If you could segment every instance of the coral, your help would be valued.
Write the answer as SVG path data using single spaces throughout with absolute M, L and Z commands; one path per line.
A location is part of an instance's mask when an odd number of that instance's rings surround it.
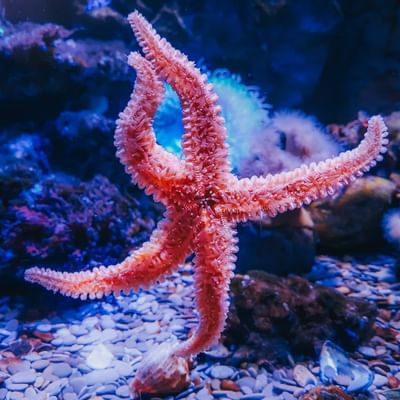
M 272 123 L 274 130 L 284 134 L 285 138 L 284 148 L 291 154 L 300 158 L 303 163 L 309 163 L 330 157 L 337 153 L 339 148 L 323 130 L 322 126 L 313 117 L 309 117 L 299 112 L 293 111 L 280 111 L 274 115 Z
M 0 73 L 5 77 L 0 84 L 0 106 L 3 122 L 26 121 L 46 121 L 55 117 L 63 110 L 81 109 L 87 107 L 91 100 L 88 95 L 92 97 L 99 95 L 111 97 L 115 96 L 114 92 L 120 93 L 133 76 L 126 65 L 126 55 L 127 49 L 124 43 L 120 41 L 99 42 L 91 39 L 74 38 L 77 34 L 57 25 L 51 24 L 40 25 L 31 23 L 24 23 L 15 26 L 6 31 L 5 36 L 0 39 Z M 121 82 L 125 83 L 119 86 Z
M 296 276 L 284 278 L 258 271 L 250 271 L 248 275 L 236 275 L 233 279 L 231 285 L 231 304 L 224 336 L 225 342 L 246 345 L 254 355 L 265 357 L 278 363 L 287 363 L 287 353 L 317 356 L 320 351 L 325 340 L 331 340 L 351 350 L 355 349 L 359 344 L 373 335 L 373 326 L 377 313 L 376 307 L 364 300 L 348 297 L 331 288 L 319 285 L 310 284 L 306 279 Z
M 4 54 L 4 56 L 11 58 L 12 57 L 18 60 L 22 58 L 27 61 L 28 54 L 36 57 L 41 54 L 43 55 L 54 48 L 54 42 L 59 39 L 64 39 L 71 35 L 70 31 L 59 25 L 48 23 L 43 25 L 27 22 L 17 25 L 8 31 L 6 36 L 0 39 L 0 52 Z
M 153 368 L 143 363 L 132 384 L 135 393 L 156 393 L 163 387 L 163 393 L 168 393 L 187 382 L 187 363 L 191 356 L 209 347 L 220 337 L 228 308 L 228 290 L 233 271 L 236 249 L 235 224 L 265 214 L 273 216 L 330 194 L 367 170 L 381 158 L 385 149 L 387 130 L 380 116 L 371 117 L 366 136 L 357 148 L 338 157 L 273 176 L 239 179 L 231 173 L 224 124 L 218 99 L 207 79 L 186 57 L 158 35 L 151 26 L 137 11 L 128 17 L 145 57 L 135 53 L 130 55 L 128 61 L 137 71 L 137 79 L 131 99 L 117 122 L 115 141 L 118 156 L 135 182 L 156 200 L 163 203 L 167 209 L 165 216 L 151 236 L 150 240 L 119 264 L 77 273 L 64 273 L 35 267 L 26 271 L 25 277 L 28 281 L 38 283 L 51 290 L 74 297 L 100 297 L 105 294 L 147 287 L 177 268 L 190 254 L 195 253 L 195 293 L 200 324 L 187 341 L 163 349 L 163 358 L 157 366 L 157 374 L 153 374 Z M 152 122 L 163 96 L 162 79 L 169 83 L 181 100 L 184 129 L 182 140 L 183 160 L 168 152 L 156 143 Z M 157 356 L 158 348 L 151 350 Z M 140 371 L 149 371 L 144 376 Z
M 26 4 L 26 0 L 5 0 L 6 16 L 12 21 L 20 20 L 51 21 L 69 27 L 79 26 L 79 37 L 105 40 L 103 44 L 115 39 L 122 40 L 127 44 L 131 42 L 129 27 L 124 16 L 137 7 L 149 15 L 161 34 L 169 38 L 195 60 L 203 59 L 212 70 L 223 67 L 244 77 L 248 83 L 259 85 L 263 93 L 268 93 L 268 101 L 280 108 L 297 108 L 311 110 L 324 122 L 350 120 L 361 108 L 371 113 L 390 112 L 399 106 L 398 92 L 399 86 L 398 62 L 400 51 L 397 29 L 389 29 L 398 25 L 398 4 L 396 0 L 388 0 L 382 8 L 376 0 L 356 0 L 352 2 L 315 0 L 305 0 L 298 2 L 283 0 L 232 1 L 221 0 L 216 8 L 214 0 L 205 0 L 198 2 L 167 0 L 163 1 L 145 0 L 137 1 L 113 0 L 109 5 L 107 0 L 60 0 L 54 4 L 48 0 L 34 0 Z M 43 72 L 47 77 L 59 82 L 61 66 L 54 65 L 53 69 Z M 60 92 L 64 98 L 72 97 L 70 93 Z M 367 52 L 369 63 L 364 61 Z
M 392 172 L 399 173 L 400 159 L 400 112 L 396 111 L 383 117 L 385 123 L 388 129 L 389 136 L 388 151 L 383 163 L 381 163 L 373 170 L 373 174 L 379 176 L 389 178 Z M 339 142 L 347 149 L 353 149 L 364 135 L 367 128 L 368 116 L 365 112 L 358 112 L 358 118 L 346 124 L 331 124 L 327 126 L 327 131 Z
M 154 222 L 143 218 L 134 199 L 123 197 L 116 187 L 103 177 L 97 176 L 92 181 L 85 183 L 58 177 L 37 180 L 31 186 L 20 192 L 6 203 L 0 217 L 0 238 L 7 252 L 0 261 L 2 267 L 31 266 L 39 262 L 43 264 L 64 266 L 73 271 L 82 264 L 97 265 L 106 258 L 110 263 L 116 261 L 121 255 L 127 255 L 130 249 L 136 247 L 147 238 Z
M 105 176 L 115 183 L 127 180 L 123 169 L 115 156 L 115 152 L 113 149 L 113 133 L 115 129 L 115 121 L 103 116 L 98 110 L 85 110 L 83 111 L 66 111 L 61 113 L 46 133 L 52 140 L 52 147 L 50 157 L 49 156 L 53 168 L 62 170 L 70 174 L 74 174 L 80 178 L 85 180 L 93 178 L 94 174 L 100 174 Z M 99 157 L 103 162 L 98 162 Z M 92 157 L 94 153 L 98 157 Z
M 354 148 L 363 136 L 366 128 L 368 119 L 364 113 L 360 112 L 359 111 L 357 120 L 352 121 L 345 125 L 335 124 L 331 124 L 327 126 L 327 131 L 339 142 L 346 148 Z M 391 129 L 388 127 L 389 131 Z
M 48 145 L 39 134 L 23 134 L 16 137 L 11 133 L 1 138 L 0 149 L 1 156 L 0 159 L 0 206 L 4 208 L 8 207 L 11 202 L 20 195 L 23 191 L 32 187 L 49 171 L 49 165 L 46 153 Z
M 255 175 L 265 175 L 269 173 L 275 173 L 296 168 L 305 163 L 307 164 L 320 161 L 333 156 L 339 152 L 340 148 L 324 131 L 320 124 L 315 119 L 297 111 L 288 111 L 280 111 L 274 114 L 269 125 L 257 135 L 250 135 L 249 142 L 250 150 L 245 157 L 241 158 L 238 168 L 238 173 L 245 177 Z

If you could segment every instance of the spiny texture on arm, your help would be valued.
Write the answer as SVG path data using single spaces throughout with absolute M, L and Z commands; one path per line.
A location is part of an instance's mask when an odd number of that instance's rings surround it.
M 182 141 L 182 146 L 186 161 L 192 168 L 192 173 L 208 176 L 210 181 L 224 183 L 226 176 L 231 169 L 228 159 L 228 147 L 225 142 L 226 134 L 223 118 L 220 114 L 222 109 L 217 104 L 218 97 L 214 92 L 212 84 L 207 84 L 207 76 L 194 67 L 194 63 L 189 61 L 186 56 L 174 48 L 164 39 L 159 36 L 148 22 L 139 14 L 139 13 L 135 12 L 128 17 L 139 43 L 142 48 L 146 58 L 151 62 L 157 74 L 169 84 L 179 96 L 181 102 L 184 130 Z
M 186 357 L 190 355 L 207 349 L 218 340 L 223 329 L 228 311 L 228 296 L 229 282 L 233 276 L 234 264 L 236 260 L 235 254 L 238 249 L 236 245 L 238 241 L 235 236 L 236 232 L 233 225 L 220 220 L 214 219 L 205 214 L 200 217 L 201 221 L 201 230 L 196 236 L 194 247 L 196 256 L 194 260 L 195 266 L 195 292 L 196 304 L 199 315 L 199 325 L 189 340 L 178 347 L 174 354 Z
M 321 162 L 302 166 L 294 170 L 264 177 L 256 177 L 241 179 L 231 178 L 231 190 L 225 193 L 225 204 L 217 208 L 217 212 L 224 214 L 227 218 L 233 221 L 240 221 L 258 217 L 264 213 L 272 217 L 280 213 L 300 207 L 313 201 L 333 194 L 342 187 L 348 184 L 376 165 L 376 161 L 382 160 L 382 153 L 386 152 L 387 137 L 387 129 L 381 116 L 374 116 L 369 120 L 367 132 L 364 139 L 355 149 L 342 153 L 338 156 Z
M 191 252 L 191 246 L 193 233 L 187 216 L 176 214 L 168 219 L 160 222 L 158 227 L 153 233 L 149 241 L 144 244 L 141 248 L 135 251 L 121 263 L 116 265 L 97 267 L 90 271 L 71 273 L 53 271 L 49 269 L 33 268 L 26 271 L 25 279 L 31 282 L 40 284 L 48 289 L 71 297 L 84 299 L 89 298 L 98 298 L 111 293 L 118 294 L 122 291 L 136 290 L 147 287 L 159 280 L 164 275 L 170 273 L 178 267 Z
M 189 339 L 182 343 L 165 343 L 158 347 L 153 348 L 142 361 L 141 367 L 132 383 L 133 392 L 138 395 L 142 393 L 152 394 L 174 392 L 176 388 L 182 389 L 181 385 L 186 382 L 187 363 L 183 361 L 190 359 L 193 354 L 207 349 L 219 339 L 224 326 L 228 309 L 228 297 L 229 283 L 233 275 L 234 263 L 236 259 L 235 254 L 237 250 L 234 225 L 221 220 L 215 219 L 203 212 L 195 223 L 199 230 L 194 238 L 195 266 L 195 290 L 196 304 L 199 315 L 199 324 Z
M 162 102 L 164 91 L 162 83 L 153 70 L 150 63 L 137 53 L 132 53 L 128 59 L 129 64 L 136 69 L 137 77 L 131 99 L 124 111 L 120 113 L 115 134 L 115 143 L 117 150 L 117 155 L 128 173 L 132 175 L 134 182 L 146 189 L 146 193 L 153 195 L 156 201 L 161 201 L 165 204 L 168 197 L 172 195 L 176 185 L 183 179 L 184 162 L 158 145 L 153 131 L 152 124 L 157 109 Z

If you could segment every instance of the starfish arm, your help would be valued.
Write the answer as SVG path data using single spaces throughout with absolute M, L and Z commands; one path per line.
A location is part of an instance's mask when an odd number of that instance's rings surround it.
M 334 194 L 338 189 L 362 175 L 383 158 L 382 154 L 387 150 L 385 146 L 388 142 L 386 127 L 381 116 L 374 116 L 369 120 L 367 134 L 357 148 L 345 152 L 334 158 L 307 166 L 303 165 L 295 170 L 265 177 L 255 177 L 248 179 L 238 179 L 232 176 L 231 183 L 232 190 L 225 193 L 224 204 L 216 208 L 216 212 L 222 214 L 229 220 L 237 222 L 259 217 L 263 212 L 272 217 L 285 211 L 297 208 L 314 200 Z
M 164 92 L 163 86 L 149 62 L 137 53 L 131 53 L 128 59 L 129 64 L 137 70 L 137 77 L 131 99 L 124 111 L 120 113 L 115 134 L 115 144 L 117 148 L 117 155 L 122 163 L 135 182 L 149 194 L 153 195 L 156 201 L 161 201 L 165 203 L 178 184 L 184 180 L 184 163 L 173 154 L 168 152 L 158 145 L 152 127 L 153 119 L 158 107 L 162 101 Z
M 201 229 L 194 242 L 195 260 L 195 292 L 197 308 L 199 315 L 199 324 L 190 339 L 179 345 L 174 354 L 179 357 L 187 358 L 192 355 L 207 349 L 219 339 L 224 326 L 228 309 L 228 295 L 230 279 L 233 275 L 234 265 L 236 258 L 235 254 L 237 250 L 235 232 L 233 224 L 202 214 Z
M 88 271 L 74 273 L 58 272 L 47 269 L 41 269 L 36 267 L 29 269 L 25 272 L 25 280 L 40 284 L 48 289 L 71 297 L 84 299 L 89 298 L 99 298 L 105 295 L 122 291 L 138 290 L 149 286 L 166 274 L 172 272 L 178 265 L 184 261 L 191 251 L 192 239 L 192 228 L 187 216 L 183 214 L 173 214 L 169 212 L 169 218 L 160 222 L 157 229 L 153 233 L 149 241 L 119 264 L 107 267 L 101 266 Z
M 228 159 L 228 147 L 225 142 L 226 132 L 220 106 L 217 105 L 218 97 L 215 93 L 211 84 L 207 84 L 207 76 L 201 73 L 186 56 L 171 46 L 165 39 L 161 39 L 146 19 L 139 12 L 134 12 L 127 17 L 147 59 L 151 62 L 157 73 L 161 78 L 166 80 L 177 93 L 181 102 L 184 128 L 185 132 L 182 139 L 182 145 L 187 163 L 193 166 L 194 174 L 206 176 L 209 181 L 216 180 L 222 183 L 224 174 L 230 172 L 230 165 Z

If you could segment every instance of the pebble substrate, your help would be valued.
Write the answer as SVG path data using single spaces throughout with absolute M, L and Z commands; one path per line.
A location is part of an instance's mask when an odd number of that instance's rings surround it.
M 97 400 L 126 399 L 130 398 L 129 383 L 143 356 L 151 347 L 174 337 L 183 340 L 197 321 L 194 305 L 192 268 L 188 263 L 169 279 L 149 290 L 127 296 L 112 297 L 83 304 L 78 308 L 61 311 L 45 319 L 24 322 L 21 317 L 25 306 L 22 300 L 16 304 L 8 297 L 0 298 L 0 400 L 24 399 L 29 400 Z M 308 278 L 312 281 L 334 287 L 346 295 L 364 298 L 377 303 L 380 311 L 376 324 L 378 332 L 390 332 L 395 341 L 375 335 L 366 345 L 361 346 L 350 356 L 369 366 L 375 373 L 374 384 L 358 398 L 386 400 L 400 384 L 400 315 L 397 311 L 400 303 L 400 284 L 396 283 L 394 275 L 394 259 L 386 256 L 375 257 L 357 262 L 351 258 L 339 260 L 331 257 L 319 256 Z M 191 372 L 192 384 L 186 391 L 175 396 L 168 396 L 167 400 L 194 399 L 292 400 L 298 398 L 315 385 L 320 384 L 318 360 L 309 360 L 300 364 L 294 361 L 291 367 L 275 369 L 272 373 L 267 371 L 261 363 L 243 363 L 238 366 L 231 363 L 233 350 L 219 345 L 206 356 L 197 359 Z

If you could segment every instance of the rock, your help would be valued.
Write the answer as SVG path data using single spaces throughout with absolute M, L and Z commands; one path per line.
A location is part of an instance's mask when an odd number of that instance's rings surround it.
M 381 226 L 381 221 L 384 214 L 387 209 L 391 205 L 395 190 L 395 184 L 389 180 L 378 177 L 369 176 L 367 177 L 358 179 L 351 184 L 341 195 L 312 203 L 309 208 L 313 220 L 315 224 L 315 229 L 320 241 L 320 246 L 325 249 L 340 251 L 359 249 L 366 249 L 362 246 L 377 246 L 383 238 Z
M 93 371 L 87 374 L 82 376 L 84 384 L 89 385 L 101 384 L 107 382 L 113 382 L 117 380 L 119 376 L 115 370 L 111 368 L 107 368 L 109 369 L 97 370 Z
M 231 355 L 231 353 L 223 344 L 219 343 L 218 343 L 209 350 L 204 352 L 207 356 L 215 360 L 222 360 L 226 358 Z
M 63 400 L 77 400 L 79 399 L 77 395 L 74 393 L 65 393 L 63 396 Z
M 98 395 L 114 394 L 116 390 L 116 386 L 113 384 L 109 384 L 107 385 L 101 386 L 97 388 L 96 393 Z
M 38 371 L 42 371 L 44 369 L 49 365 L 49 361 L 45 359 L 42 359 L 35 361 L 31 363 L 32 368 Z
M 375 376 L 373 382 L 374 385 L 379 388 L 387 384 L 388 382 L 388 381 L 387 377 L 379 374 L 375 374 Z
M 54 363 L 50 366 L 52 366 L 52 373 L 56 376 L 60 378 L 64 378 L 70 376 L 72 373 L 72 369 L 70 365 L 64 362 L 60 362 L 62 363 Z
M 216 365 L 218 366 L 213 366 L 210 371 L 210 374 L 212 378 L 224 380 L 222 379 L 228 379 L 232 377 L 234 375 L 235 371 L 234 369 L 228 366 L 222 365 Z
M 358 349 L 359 352 L 364 356 L 368 358 L 373 358 L 377 356 L 375 349 L 368 346 L 360 346 Z
M 28 371 L 18 372 L 16 373 L 11 376 L 11 381 L 16 384 L 31 384 L 35 382 L 36 378 L 36 374 L 34 370 L 26 370 Z
M 108 349 L 104 344 L 99 344 L 94 347 L 91 353 L 87 356 L 86 362 L 89 367 L 93 369 L 103 369 L 108 368 L 111 364 L 114 358 L 114 356 Z
M 8 372 L 13 375 L 19 372 L 25 372 L 30 370 L 31 364 L 29 361 L 25 360 L 19 363 L 10 364 L 7 368 Z
M 236 383 L 234 381 L 227 379 L 223 379 L 220 386 L 221 390 L 235 391 L 236 392 L 240 390 L 240 386 Z
M 314 388 L 309 391 L 301 397 L 301 400 L 355 400 L 351 395 L 345 393 L 343 390 L 336 386 L 328 386 L 326 387 L 320 387 Z
M 183 357 L 171 356 L 176 344 L 169 342 L 164 343 L 152 348 L 146 355 L 141 362 L 140 368 L 137 372 L 134 379 L 131 384 L 131 389 L 134 394 L 151 394 L 166 395 L 179 393 L 188 387 L 190 382 L 189 375 L 189 366 L 187 361 Z M 165 370 L 168 370 L 168 375 L 165 374 Z
M 156 334 L 160 332 L 160 325 L 158 321 L 154 322 L 146 322 L 143 324 L 144 326 L 145 331 L 150 335 Z
M 58 396 L 61 392 L 63 388 L 67 385 L 67 381 L 65 380 L 58 380 L 51 383 L 45 388 L 45 392 L 49 394 L 51 396 Z
M 209 390 L 206 388 L 202 388 L 196 395 L 196 399 L 199 400 L 213 400 L 213 396 L 211 395 Z
M 396 389 L 392 390 L 386 390 L 382 392 L 382 396 L 383 395 L 385 399 L 390 400 L 399 400 L 400 398 L 400 390 Z
M 233 279 L 231 285 L 231 304 L 224 336 L 225 344 L 246 344 L 248 352 L 244 357 L 248 359 L 264 357 L 268 359 L 287 363 L 287 356 L 288 350 L 292 353 L 318 355 L 324 341 L 328 339 L 333 340 L 348 349 L 353 351 L 359 343 L 373 335 L 372 327 L 377 314 L 375 306 L 363 300 L 345 296 L 331 288 L 311 284 L 303 278 L 299 277 L 282 278 L 259 271 L 251 271 L 248 276 L 236 275 Z
M 72 388 L 76 394 L 79 394 L 82 389 L 86 384 L 86 382 L 85 378 L 79 376 L 70 379 L 70 384 Z
M 122 397 L 122 398 L 126 398 L 130 396 L 130 390 L 128 385 L 125 385 L 118 387 L 116 391 L 116 395 Z
M 101 319 L 100 323 L 103 329 L 111 329 L 115 328 L 116 323 L 115 322 L 110 315 L 105 315 L 101 317 Z
M 281 392 L 295 393 L 298 389 L 298 387 L 293 385 L 288 384 L 279 382 L 273 382 L 273 386 L 276 391 Z
M 241 387 L 242 391 L 244 387 L 248 388 L 252 391 L 253 391 L 257 380 L 252 377 L 244 377 L 239 379 L 235 382 Z
M 261 400 L 265 399 L 264 395 L 262 394 L 247 394 L 245 395 L 240 397 L 241 400 Z
M 301 365 L 296 365 L 294 368 L 293 373 L 293 377 L 296 382 L 301 386 L 304 387 L 310 384 L 315 385 L 317 384 L 317 380 L 314 376 L 305 366 Z
M 238 234 L 240 245 L 237 257 L 236 268 L 237 272 L 244 273 L 253 269 L 261 270 L 279 275 L 287 275 L 291 273 L 296 273 L 296 274 L 309 272 L 313 264 L 315 256 L 315 243 L 313 229 L 313 223 L 308 212 L 304 209 L 299 209 L 278 216 L 271 220 L 252 221 L 238 226 Z
M 400 385 L 400 380 L 394 376 L 389 376 L 388 379 L 388 385 L 391 389 L 395 389 L 399 387 Z
M 101 339 L 102 335 L 101 331 L 100 331 L 96 329 L 92 329 L 94 330 L 90 330 L 88 334 L 81 336 L 77 339 L 77 343 L 83 345 L 92 344 L 99 341 Z

